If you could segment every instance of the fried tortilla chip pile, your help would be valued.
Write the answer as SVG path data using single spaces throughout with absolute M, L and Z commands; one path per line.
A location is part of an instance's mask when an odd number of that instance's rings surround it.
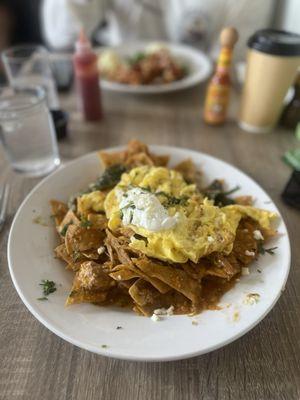
M 123 84 L 138 85 L 160 84 L 171 83 L 183 79 L 187 73 L 186 68 L 176 61 L 170 52 L 165 50 L 161 50 L 151 54 L 142 53 L 138 53 L 130 59 L 130 62 L 122 62 L 111 70 L 101 69 L 101 59 L 100 62 L 100 72 L 106 79 Z
M 214 252 L 199 259 L 197 263 L 188 260 L 184 263 L 172 263 L 149 257 L 130 246 L 130 239 L 135 233 L 129 226 L 121 226 L 112 232 L 108 227 L 108 221 L 104 208 L 104 201 L 107 195 L 121 179 L 121 174 L 136 167 L 145 165 L 166 167 L 170 157 L 151 154 L 146 145 L 136 141 L 131 141 L 126 150 L 113 153 L 98 153 L 105 169 L 104 174 L 83 193 L 78 194 L 68 206 L 63 202 L 52 200 L 51 205 L 57 231 L 61 242 L 55 249 L 55 255 L 67 264 L 66 268 L 75 274 L 71 290 L 66 302 L 67 305 L 86 302 L 104 306 L 110 305 L 130 307 L 139 314 L 150 316 L 155 309 L 173 306 L 175 314 L 196 314 L 204 309 L 215 308 L 222 294 L 230 289 L 241 274 L 242 268 L 247 267 L 258 254 L 259 248 L 263 241 L 274 235 L 273 231 L 262 228 L 258 221 L 247 216 L 241 219 L 237 228 L 232 250 L 229 254 Z M 180 172 L 188 184 L 196 181 L 197 171 L 190 159 L 181 163 L 174 169 Z M 262 240 L 255 239 L 255 231 L 262 232 Z M 239 197 L 237 203 L 242 203 Z M 247 197 L 247 204 L 251 201 Z

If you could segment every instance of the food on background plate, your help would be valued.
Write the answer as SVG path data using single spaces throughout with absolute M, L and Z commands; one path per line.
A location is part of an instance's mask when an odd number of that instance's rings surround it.
M 216 308 L 220 297 L 233 286 L 238 278 L 245 272 L 258 255 L 269 250 L 264 248 L 264 243 L 276 234 L 271 223 L 278 217 L 275 213 L 253 207 L 250 196 L 230 197 L 235 190 L 226 191 L 222 180 L 215 180 L 207 187 L 202 184 L 202 179 L 191 160 L 186 160 L 174 167 L 168 167 L 169 156 L 151 154 L 147 146 L 137 141 L 131 141 L 123 152 L 99 152 L 104 171 L 97 181 L 89 184 L 86 190 L 73 196 L 68 204 L 55 200 L 50 201 L 60 242 L 55 251 L 56 257 L 64 261 L 74 276 L 72 287 L 66 305 L 85 302 L 106 306 L 113 305 L 130 307 L 139 314 L 148 316 L 157 315 L 158 310 L 165 314 L 196 314 L 203 310 Z
M 187 67 L 177 60 L 166 46 L 158 43 L 152 43 L 146 47 L 143 51 L 136 52 L 129 57 L 122 57 L 115 51 L 111 49 L 105 50 L 99 55 L 98 64 L 100 75 L 105 79 L 123 84 L 136 85 L 163 84 L 172 82 L 183 79 L 187 74 Z

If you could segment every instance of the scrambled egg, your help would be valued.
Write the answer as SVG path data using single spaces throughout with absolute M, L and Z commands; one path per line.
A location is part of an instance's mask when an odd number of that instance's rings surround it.
M 98 68 L 102 73 L 107 74 L 113 73 L 118 69 L 122 62 L 120 57 L 119 56 L 115 51 L 111 50 L 105 50 L 99 55 L 98 60 Z
M 156 53 L 162 51 L 169 51 L 168 47 L 163 43 L 157 42 L 153 42 L 148 45 L 147 46 L 145 50 L 147 54 L 151 54 Z
M 142 166 L 135 168 L 128 173 L 123 174 L 120 182 L 107 196 L 104 203 L 104 209 L 109 220 L 108 225 L 111 230 L 116 230 L 119 226 L 124 225 L 123 212 L 120 206 L 125 196 L 128 197 L 130 190 L 137 187 L 142 188 L 144 197 L 148 191 L 150 197 L 154 194 L 167 211 L 168 216 L 172 217 L 176 216 L 176 224 L 169 229 L 153 230 L 137 224 L 126 223 L 135 233 L 131 240 L 130 247 L 139 250 L 148 256 L 171 262 L 183 263 L 191 260 L 196 263 L 202 257 L 216 251 L 223 252 L 227 254 L 231 252 L 237 228 L 241 217 L 248 216 L 259 222 L 263 228 L 269 229 L 271 221 L 275 218 L 276 214 L 249 206 L 232 205 L 221 208 L 214 206 L 212 202 L 206 198 L 204 199 L 193 184 L 187 184 L 179 172 L 161 167 Z M 132 216 L 136 211 L 136 203 L 132 203 Z M 139 213 L 148 211 L 139 208 Z M 137 221 L 136 217 L 130 221 Z
M 100 191 L 95 191 L 90 193 L 82 195 L 81 197 L 78 197 L 77 201 L 77 205 L 78 213 L 83 216 L 87 216 L 90 212 L 99 212 L 104 211 L 104 205 L 105 193 L 104 193 Z

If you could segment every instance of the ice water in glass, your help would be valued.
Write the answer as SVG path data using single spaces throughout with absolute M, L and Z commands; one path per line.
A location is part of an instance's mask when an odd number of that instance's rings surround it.
M 45 92 L 42 88 L 14 89 L 9 89 L 5 90 L 0 93 L 0 139 L 10 162 L 14 170 L 30 176 L 41 176 L 46 174 L 53 170 L 60 162 L 53 121 L 45 102 Z
M 46 95 L 46 100 L 48 107 L 52 110 L 59 109 L 59 102 L 50 62 L 50 55 L 47 50 L 47 49 L 42 46 L 30 45 L 23 45 L 10 48 L 2 52 L 2 59 L 9 82 L 12 87 L 18 88 L 22 88 L 30 86 L 40 86 L 44 88 Z

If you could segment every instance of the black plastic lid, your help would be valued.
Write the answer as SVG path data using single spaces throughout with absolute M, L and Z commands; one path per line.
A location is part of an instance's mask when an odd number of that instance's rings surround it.
M 300 35 L 290 32 L 272 29 L 264 29 L 256 32 L 249 38 L 248 43 L 248 47 L 264 53 L 275 55 L 286 56 L 300 56 Z

